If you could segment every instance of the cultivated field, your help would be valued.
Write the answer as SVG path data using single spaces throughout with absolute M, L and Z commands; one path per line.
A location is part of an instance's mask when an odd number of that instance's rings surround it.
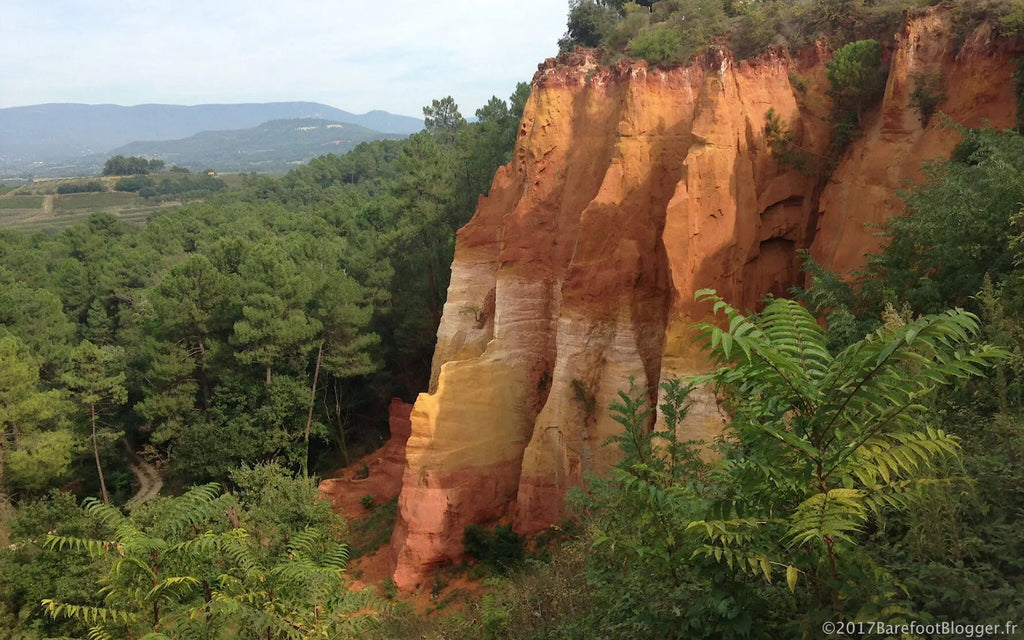
M 144 222 L 154 213 L 179 206 L 180 202 L 170 201 L 158 203 L 148 202 L 135 193 L 118 192 L 112 189 L 118 178 L 114 177 L 90 177 L 40 180 L 11 189 L 7 188 L 0 190 L 0 229 L 17 229 L 29 231 L 57 231 L 82 221 L 93 213 L 102 212 L 109 213 L 127 221 Z M 109 191 L 80 193 L 58 194 L 60 186 L 85 184 L 96 182 L 104 184 Z M 221 176 L 232 190 L 241 184 L 242 176 Z

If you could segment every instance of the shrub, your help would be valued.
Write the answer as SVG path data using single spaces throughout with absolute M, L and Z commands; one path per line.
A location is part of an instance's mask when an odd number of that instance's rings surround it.
M 644 33 L 630 40 L 628 46 L 630 54 L 635 58 L 642 59 L 655 66 L 667 66 L 684 62 L 687 57 L 684 53 L 683 43 L 681 35 L 678 31 L 668 28 L 658 28 Z
M 807 81 L 805 78 L 792 71 L 788 73 L 788 78 L 792 87 L 800 94 L 806 94 L 808 88 Z
M 53 492 L 43 499 L 25 503 L 9 515 L 10 545 L 0 548 L 0 637 L 33 639 L 43 637 L 65 637 L 77 631 L 77 625 L 72 621 L 43 618 L 40 602 L 47 597 L 74 600 L 96 606 L 101 605 L 102 597 L 94 586 L 102 573 L 102 565 L 85 553 L 57 553 L 41 547 L 48 532 L 58 532 L 67 536 L 87 537 L 109 535 L 108 526 L 101 520 L 81 511 L 74 496 L 64 493 Z
M 482 563 L 500 571 L 504 572 L 522 560 L 524 553 L 523 539 L 511 529 L 511 525 L 499 526 L 490 531 L 480 525 L 470 524 L 464 529 L 464 546 L 466 554 Z
M 387 599 L 392 600 L 398 596 L 398 590 L 393 578 L 389 577 L 380 581 L 379 585 L 383 594 Z
M 377 506 L 364 517 L 352 521 L 350 529 L 351 539 L 351 556 L 356 557 L 371 554 L 389 542 L 397 519 L 397 496 Z
M 737 58 L 744 59 L 754 57 L 766 50 L 778 39 L 775 16 L 768 12 L 772 9 L 765 3 L 750 3 L 743 5 L 744 13 L 736 21 L 736 26 L 732 31 L 730 45 Z
M 605 47 L 615 50 L 620 50 L 625 48 L 631 40 L 639 36 L 651 25 L 651 13 L 634 3 L 629 3 L 625 7 L 636 7 L 640 10 L 627 9 L 625 17 L 609 30 L 604 40 Z
M 153 178 L 143 175 L 136 175 L 119 179 L 114 186 L 115 191 L 128 192 L 139 192 L 144 189 L 155 187 L 155 183 Z
M 926 127 L 937 108 L 946 98 L 942 88 L 942 76 L 938 73 L 927 74 L 921 73 L 914 73 L 911 77 L 916 86 L 910 95 L 910 106 L 918 111 L 922 125 Z
M 882 67 L 882 46 L 877 40 L 861 40 L 847 45 L 835 52 L 833 59 L 826 64 L 826 74 L 829 84 L 828 94 L 833 100 L 832 124 L 833 128 L 833 154 L 839 156 L 860 131 L 863 112 L 881 96 L 885 86 L 886 74 Z
M 787 131 L 773 107 L 766 112 L 766 121 L 764 127 L 764 132 L 768 146 L 773 156 L 781 163 L 806 173 L 808 169 L 807 154 L 794 143 L 791 133 Z
M 369 511 L 373 510 L 376 505 L 375 497 L 371 494 L 364 494 L 360 499 L 360 503 L 362 507 Z
M 835 52 L 833 59 L 826 64 L 826 74 L 829 84 L 828 95 L 832 98 L 837 109 L 854 111 L 859 117 L 863 109 L 872 103 L 883 92 L 886 76 L 882 68 L 882 44 L 875 40 L 861 40 L 847 45 Z

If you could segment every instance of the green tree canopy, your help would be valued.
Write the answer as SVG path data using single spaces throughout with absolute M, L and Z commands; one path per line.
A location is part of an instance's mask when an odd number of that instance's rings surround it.
M 140 175 L 163 170 L 165 164 L 163 160 L 155 159 L 146 160 L 148 159 L 136 156 L 126 157 L 121 155 L 117 155 L 107 159 L 101 175 L 111 176 Z
M 55 390 L 45 391 L 39 387 L 39 365 L 28 353 L 23 344 L 13 336 L 0 337 L 0 490 L 5 486 L 19 486 L 34 490 L 45 488 L 48 483 L 64 474 L 69 467 L 74 443 L 70 432 L 61 428 L 59 422 L 64 416 L 66 409 L 61 393 Z
M 744 504 L 722 503 L 719 517 L 689 525 L 707 539 L 700 553 L 770 579 L 773 567 L 785 564 L 791 588 L 802 573 L 818 584 L 837 584 L 843 571 L 860 572 L 864 568 L 843 561 L 844 553 L 856 557 L 857 535 L 886 509 L 906 510 L 910 497 L 902 490 L 906 483 L 926 476 L 943 456 L 956 455 L 958 441 L 945 432 L 922 423 L 927 410 L 921 401 L 941 385 L 983 374 L 985 368 L 1008 354 L 991 346 L 971 344 L 980 330 L 976 316 L 960 310 L 925 316 L 910 323 L 886 326 L 834 355 L 828 351 L 826 335 L 810 313 L 792 300 L 775 299 L 758 315 L 749 319 L 708 290 L 697 296 L 712 303 L 728 319 L 728 330 L 705 324 L 701 330 L 714 359 L 723 367 L 703 380 L 715 383 L 728 400 L 731 435 L 736 438 L 739 455 L 726 465 Z M 836 586 L 819 593 L 820 604 L 839 616 L 847 606 Z M 756 541 L 768 531 L 775 555 L 758 550 Z
M 458 106 L 450 95 L 440 99 L 434 99 L 430 105 L 423 108 L 425 129 L 430 133 L 437 134 L 450 141 L 461 128 L 466 125 L 466 121 L 459 111 Z
M 200 637 L 229 639 L 256 638 L 275 640 L 306 638 L 351 637 L 372 622 L 371 612 L 378 604 L 368 594 L 349 591 L 343 578 L 348 556 L 347 547 L 336 540 L 330 514 L 297 513 L 297 519 L 280 523 L 266 522 L 264 516 L 287 513 L 287 507 L 240 504 L 232 495 L 223 493 L 217 485 L 196 486 L 178 497 L 158 500 L 127 516 L 112 506 L 87 500 L 85 511 L 107 524 L 113 535 L 101 539 L 49 534 L 45 546 L 63 553 L 86 552 L 104 565 L 100 606 L 47 599 L 42 602 L 50 616 L 78 621 L 92 638 L 137 637 L 179 639 Z M 264 548 L 260 535 L 269 525 L 276 534 L 269 549 Z M 287 488 L 296 482 L 280 479 L 274 496 L 293 495 Z M 254 530 L 243 529 L 238 512 L 256 517 L 245 521 Z
M 833 102 L 833 147 L 837 153 L 842 151 L 862 126 L 862 117 L 866 109 L 877 101 L 884 90 L 887 75 L 882 66 L 882 44 L 876 40 L 860 40 L 846 45 L 835 52 L 833 59 L 826 63 L 826 74 L 829 84 L 828 94 Z
M 121 370 L 122 357 L 118 349 L 111 347 L 100 347 L 88 341 L 82 341 L 71 353 L 70 369 L 62 377 L 62 381 L 71 393 L 73 399 L 82 409 L 88 419 L 93 451 L 103 503 L 110 502 L 101 461 L 101 444 L 107 445 L 122 435 L 121 429 L 104 424 L 103 417 L 110 409 L 119 407 L 127 402 L 127 391 L 124 385 L 126 377 Z

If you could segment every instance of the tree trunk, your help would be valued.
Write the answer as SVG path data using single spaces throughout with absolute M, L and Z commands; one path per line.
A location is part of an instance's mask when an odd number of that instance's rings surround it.
M 198 376 L 201 393 L 202 407 L 204 411 L 209 408 L 210 402 L 210 386 L 207 372 L 205 340 L 205 336 L 200 336 L 197 344 L 199 351 L 199 371 Z
M 344 463 L 346 467 L 350 465 L 350 460 L 345 437 L 345 422 L 342 416 L 340 400 L 340 393 L 339 388 L 340 382 L 335 378 L 335 406 L 339 438 L 339 444 L 344 459 Z
M 271 365 L 268 364 L 266 367 L 266 377 L 265 381 L 267 386 L 271 385 L 272 379 L 272 370 Z
M 97 424 L 96 407 L 93 403 L 90 407 L 90 414 L 92 429 L 92 437 L 95 461 L 96 463 L 101 490 L 102 499 L 105 504 L 109 504 L 110 502 L 101 465 L 98 443 Z
M 303 462 L 303 467 L 304 477 L 308 478 L 309 450 L 310 434 L 314 408 L 316 391 L 323 353 L 323 342 L 321 342 L 319 347 L 311 389 L 311 397 L 307 417 L 307 421 L 305 431 L 305 454 Z

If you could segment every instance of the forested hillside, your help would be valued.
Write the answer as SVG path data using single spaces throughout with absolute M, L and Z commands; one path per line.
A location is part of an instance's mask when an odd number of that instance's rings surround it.
M 59 621 L 66 615 L 90 622 L 89 614 L 63 605 L 99 605 L 90 564 L 72 577 L 38 548 L 49 530 L 77 537 L 106 536 L 120 527 L 112 510 L 98 506 L 87 516 L 68 515 L 75 500 L 49 491 L 60 488 L 120 505 L 133 494 L 130 448 L 161 470 L 171 494 L 209 480 L 245 492 L 239 473 L 261 474 L 295 495 L 295 510 L 316 509 L 315 484 L 289 478 L 348 463 L 354 453 L 374 448 L 386 434 L 386 405 L 394 395 L 410 398 L 425 386 L 452 255 L 454 231 L 467 221 L 497 166 L 508 159 L 529 87 L 522 83 L 509 104 L 496 98 L 477 112 L 478 122 L 467 124 L 450 97 L 427 107 L 428 129 L 403 141 L 382 140 L 362 144 L 345 156 L 323 156 L 279 179 L 249 176 L 242 190 L 155 216 L 144 225 L 125 223 L 102 213 L 54 235 L 4 232 L 0 241 L 0 405 L 0 480 L 6 500 L 0 533 L 15 544 L 0 560 L 0 629 L 40 638 L 70 627 L 47 616 L 39 605 L 42 596 L 66 599 L 49 609 Z M 199 510 L 186 521 L 200 529 L 227 526 L 210 504 L 221 502 L 219 485 L 148 510 L 138 535 L 185 542 L 172 520 L 192 508 Z M 292 518 L 281 544 L 312 545 L 326 554 L 317 538 L 296 537 L 305 526 Z M 247 535 L 258 535 L 272 520 L 258 520 Z M 343 568 L 340 558 L 329 555 L 326 567 Z M 320 513 L 309 526 L 329 526 Z

